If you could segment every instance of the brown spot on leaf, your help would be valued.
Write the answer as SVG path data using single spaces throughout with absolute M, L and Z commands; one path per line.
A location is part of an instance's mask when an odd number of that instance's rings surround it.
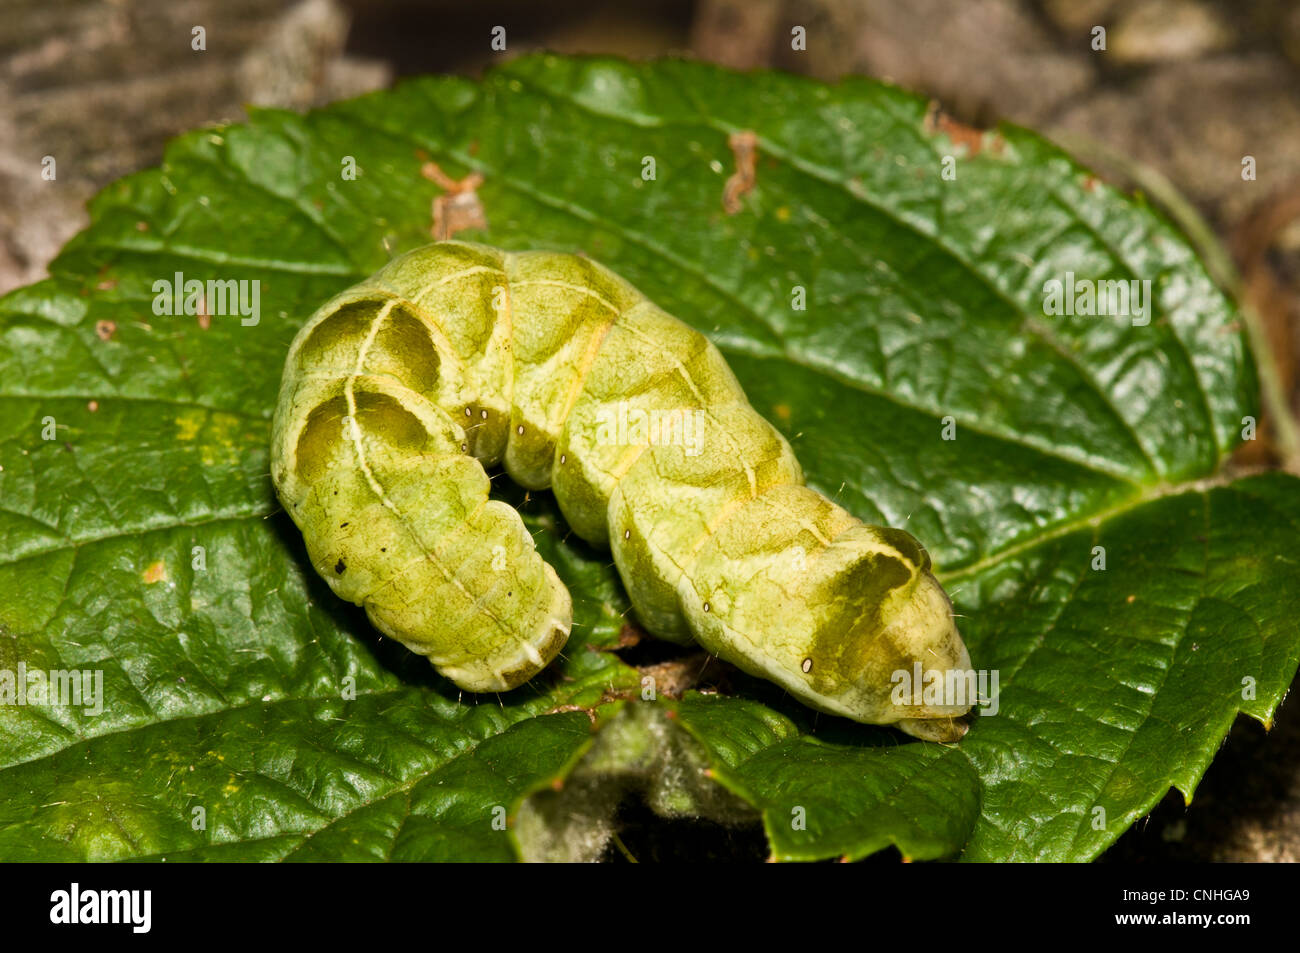
M 456 180 L 447 175 L 436 163 L 429 161 L 422 165 L 420 174 L 444 190 L 444 194 L 435 198 L 432 205 L 433 223 L 431 233 L 435 240 L 446 240 L 463 230 L 474 228 L 488 228 L 485 212 L 476 190 L 485 180 L 480 173 L 474 171 L 461 180 Z
M 945 114 L 937 102 L 931 102 L 923 123 L 923 131 L 930 136 L 941 134 L 947 137 L 954 145 L 965 146 L 967 155 L 971 157 L 979 154 L 985 144 L 983 131 L 960 122 Z M 994 151 L 1000 154 L 1003 144 L 999 138 Z
M 87 404 L 88 411 L 92 413 L 96 412 L 99 408 L 98 402 L 94 400 L 90 400 Z
M 153 584 L 167 580 L 167 573 L 165 563 L 161 560 L 157 560 L 148 566 L 142 574 L 141 578 L 145 584 Z
M 728 215 L 735 215 L 742 209 L 741 198 L 752 190 L 756 184 L 757 134 L 751 130 L 743 130 L 730 134 L 728 144 L 732 151 L 736 170 L 725 182 L 722 200 L 723 207 Z
M 789 406 L 785 404 L 778 404 L 773 407 L 773 411 L 777 418 L 788 423 L 791 417 L 791 410 Z
M 105 319 L 97 322 L 95 328 L 97 336 L 102 340 L 106 341 L 111 339 L 114 335 L 117 329 L 117 325 L 115 321 Z

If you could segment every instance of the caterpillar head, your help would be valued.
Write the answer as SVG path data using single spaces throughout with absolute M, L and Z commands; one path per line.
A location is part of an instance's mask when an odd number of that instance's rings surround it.
M 956 626 L 951 602 L 932 572 L 929 556 L 917 541 L 903 530 L 860 525 L 836 538 L 828 549 L 826 584 L 808 603 L 826 607 L 812 627 L 813 637 L 800 653 L 797 672 L 780 679 L 812 706 L 871 724 L 891 724 L 912 736 L 931 741 L 957 741 L 968 727 L 960 720 L 976 702 L 970 657 Z M 793 655 L 787 657 L 785 668 L 793 663 Z
M 891 705 L 905 714 L 894 725 L 911 736 L 933 741 L 956 741 L 965 734 L 968 725 L 957 719 L 968 712 L 975 700 L 970 657 L 956 626 L 951 601 L 929 569 L 919 572 L 910 596 L 899 601 L 891 615 L 881 620 L 886 624 L 880 637 L 885 644 L 882 651 L 901 660 L 911 659 L 910 671 L 898 669 L 891 673 L 890 687 Z M 874 702 L 878 700 L 878 686 L 864 687 L 864 694 Z

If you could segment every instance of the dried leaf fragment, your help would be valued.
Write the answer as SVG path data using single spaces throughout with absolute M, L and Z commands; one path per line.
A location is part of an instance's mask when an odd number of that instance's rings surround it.
M 736 170 L 725 182 L 722 203 L 727 214 L 734 215 L 742 209 L 741 198 L 752 190 L 756 184 L 757 134 L 751 130 L 742 130 L 729 135 L 728 144 L 732 151 Z
M 475 191 L 484 181 L 483 175 L 474 171 L 459 181 L 450 177 L 434 162 L 428 160 L 421 168 L 421 174 L 444 190 L 444 194 L 435 198 L 432 207 L 433 223 L 431 233 L 434 239 L 440 241 L 450 238 L 460 231 L 472 228 L 487 228 L 487 222 L 483 206 Z

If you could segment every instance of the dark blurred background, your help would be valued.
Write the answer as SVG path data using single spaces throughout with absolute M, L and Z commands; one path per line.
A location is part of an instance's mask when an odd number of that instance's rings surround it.
M 1190 231 L 1217 276 L 1254 314 L 1281 400 L 1295 420 L 1300 334 L 1300 4 L 1293 0 L 664 0 L 643 3 L 393 0 L 0 0 L 0 292 L 37 280 L 63 243 L 88 223 L 84 202 L 114 178 L 158 163 L 166 139 L 195 126 L 241 120 L 245 103 L 304 109 L 386 86 L 405 75 L 438 72 L 477 75 L 500 58 L 532 50 L 609 53 L 638 58 L 685 54 L 740 68 L 775 67 L 830 80 L 852 73 L 881 77 L 932 96 L 957 120 L 981 127 L 1006 119 L 1033 127 L 1061 143 L 1124 189 L 1142 188 Z M 1272 734 L 1242 718 L 1206 775 L 1189 810 L 1175 793 L 1108 851 L 1106 860 L 1300 860 L 1300 703 L 1282 707 Z M 1278 434 L 1276 416 L 1236 462 L 1241 466 L 1300 465 Z M 488 41 L 494 25 L 507 27 L 508 52 L 492 52 Z M 791 26 L 807 28 L 808 52 L 790 50 Z M 46 154 L 57 158 L 57 182 L 41 181 L 40 166 Z M 1256 158 L 1257 180 L 1241 180 L 1242 157 Z M 206 29 L 206 52 L 191 50 L 191 29 Z M 1106 52 L 1091 48 L 1096 26 L 1106 28 Z

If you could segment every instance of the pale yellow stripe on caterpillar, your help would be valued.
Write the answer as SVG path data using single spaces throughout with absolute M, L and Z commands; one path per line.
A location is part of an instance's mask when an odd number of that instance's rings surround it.
M 355 382 L 364 367 L 367 353 L 387 316 L 397 302 L 394 298 L 388 302 L 373 319 L 368 333 L 361 346 L 351 375 L 346 379 L 344 392 L 349 414 L 353 422 L 352 426 L 346 428 L 352 441 L 359 466 L 372 490 L 385 506 L 402 518 L 375 478 L 367 463 L 359 429 L 355 424 L 357 413 L 357 406 L 355 396 Z
M 778 501 L 773 501 L 773 505 L 784 512 L 792 525 L 798 526 L 809 532 L 820 546 L 828 546 L 833 542 L 832 538 L 824 535 L 816 524 L 804 516 Z M 769 489 L 773 489 L 781 484 L 773 484 Z
M 388 301 L 387 309 L 400 305 L 421 319 L 433 338 L 440 358 L 449 357 L 459 361 L 460 357 L 446 332 L 438 321 L 421 306 L 397 292 L 386 288 L 379 287 L 374 289 L 373 298 L 383 298 Z
M 441 287 L 474 274 L 485 273 L 497 274 L 505 277 L 504 269 L 488 266 L 477 265 L 442 277 L 421 288 L 414 297 L 417 301 L 430 293 L 436 288 Z
M 518 287 L 540 285 L 560 288 L 588 296 L 595 300 L 611 313 L 611 320 L 598 329 L 589 342 L 578 362 L 579 372 L 571 383 L 569 393 L 563 406 L 552 418 L 552 422 L 558 426 L 563 424 L 581 392 L 586 375 L 595 359 L 600 348 L 614 323 L 622 313 L 619 308 L 591 288 L 566 282 L 540 279 L 522 279 L 511 283 Z
M 601 347 L 618 316 L 615 316 L 592 336 L 576 364 L 577 373 L 571 381 L 564 402 L 549 421 L 557 430 L 563 427 L 581 393 L 585 378 L 596 358 Z
M 497 315 L 497 324 L 504 323 L 501 333 L 505 342 L 505 352 L 508 363 L 505 371 L 503 383 L 505 391 L 503 395 L 506 407 L 514 408 L 516 383 L 515 376 L 515 357 L 513 345 L 514 335 L 514 304 L 509 280 L 505 280 L 505 273 L 503 269 L 503 282 L 501 286 L 501 305 Z M 511 438 L 510 421 L 513 416 L 512 412 L 507 414 L 506 445 L 507 449 Z
M 733 501 L 726 505 L 709 524 L 689 550 L 691 557 L 695 557 L 698 552 L 727 520 L 753 501 L 766 495 L 779 486 L 788 485 L 775 483 L 767 486 L 755 496 Z M 791 522 L 809 531 L 816 541 L 823 546 L 830 544 L 831 540 L 822 534 L 818 528 L 800 514 L 788 512 Z
M 611 472 L 616 483 L 622 479 L 640 459 L 642 455 L 650 449 L 649 445 L 633 445 L 628 447 Z
M 551 485 L 559 443 L 572 407 L 582 392 L 585 378 L 607 334 L 625 306 L 640 296 L 622 279 L 587 259 L 542 252 L 509 253 L 505 259 L 515 331 L 514 363 L 516 392 L 512 404 L 510 443 L 505 458 L 507 471 L 515 481 L 530 489 L 546 489 Z M 551 279 L 546 273 L 568 268 L 577 280 Z
M 621 313 L 613 303 L 589 287 L 561 281 L 541 279 L 518 279 L 506 283 L 507 291 L 515 288 L 531 286 L 542 286 L 555 287 L 590 297 L 612 313 L 610 321 L 597 329 L 576 362 L 577 372 L 570 383 L 566 399 L 549 418 L 547 422 L 557 429 L 563 426 L 580 394 L 586 375 L 595 359 L 610 329 Z
M 750 486 L 751 495 L 757 492 L 757 480 L 753 469 L 745 458 L 743 450 L 720 422 L 708 404 L 689 371 L 676 357 L 670 354 L 666 356 L 691 391 L 698 404 L 698 408 L 714 422 L 713 430 L 728 442 L 730 449 L 737 454 L 737 459 L 744 470 Z M 628 326 L 623 329 L 631 335 L 640 338 L 648 344 L 655 344 L 633 326 Z
M 575 292 L 592 298 L 610 311 L 617 317 L 621 312 L 614 304 L 589 287 L 561 281 L 540 279 L 518 279 L 510 283 L 517 287 L 534 286 L 545 286 L 558 288 Z

